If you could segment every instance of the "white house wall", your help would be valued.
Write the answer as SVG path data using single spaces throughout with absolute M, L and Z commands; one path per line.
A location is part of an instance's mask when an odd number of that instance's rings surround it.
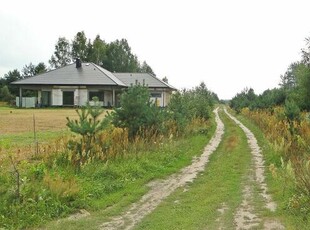
M 55 106 L 62 106 L 63 104 L 63 97 L 62 90 L 60 89 L 52 89 L 52 105 Z
M 88 101 L 88 90 L 86 89 L 79 89 L 79 101 L 78 105 L 81 106 L 85 106 Z
M 51 100 L 52 106 L 62 106 L 63 104 L 63 91 L 70 90 L 70 91 L 74 91 L 74 105 L 77 106 L 84 106 L 89 100 L 89 91 L 94 91 L 94 89 L 85 88 L 63 87 L 65 86 L 57 88 L 50 89 L 46 89 L 42 88 L 42 89 L 38 91 L 38 99 L 40 100 L 42 97 L 42 91 L 51 91 Z M 171 95 L 171 92 L 164 89 L 150 89 L 150 93 L 154 95 L 155 93 L 156 97 L 152 97 L 149 99 L 158 105 L 156 106 L 165 107 L 169 104 Z M 102 105 L 106 106 L 113 105 L 113 91 L 111 90 L 104 90 L 104 102 L 102 102 Z M 160 93 L 160 98 L 159 96 Z
M 172 92 L 164 92 L 164 98 L 163 96 L 164 100 L 164 106 L 166 106 L 170 103 L 171 93 Z

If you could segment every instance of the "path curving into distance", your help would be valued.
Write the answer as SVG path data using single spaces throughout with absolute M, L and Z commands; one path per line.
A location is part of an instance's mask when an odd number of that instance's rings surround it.
M 208 144 L 205 148 L 203 154 L 193 160 L 192 164 L 184 168 L 178 173 L 174 174 L 170 176 L 165 180 L 155 181 L 149 183 L 150 191 L 143 196 L 138 202 L 132 204 L 128 210 L 120 215 L 111 219 L 111 221 L 104 223 L 100 226 L 100 229 L 110 230 L 117 229 L 131 229 L 138 223 L 147 215 L 153 211 L 161 202 L 161 201 L 167 197 L 178 188 L 186 185 L 186 183 L 191 182 L 196 178 L 198 173 L 204 170 L 205 166 L 209 162 L 209 157 L 216 149 L 220 143 L 222 139 L 224 132 L 224 125 L 219 117 L 218 112 L 218 107 L 213 111 L 215 114 L 215 118 L 217 126 L 216 130 L 214 135 Z
M 267 185 L 265 181 L 265 170 L 263 157 L 259 146 L 258 145 L 257 140 L 252 132 L 245 126 L 236 118 L 229 113 L 225 107 L 224 112 L 243 130 L 246 135 L 251 151 L 253 161 L 253 165 L 247 179 L 251 182 L 254 181 L 258 187 L 260 191 L 260 196 L 264 199 L 265 208 L 273 212 L 276 210 L 276 203 L 272 201 L 271 195 L 267 193 Z M 256 213 L 253 206 L 251 204 L 251 200 L 253 200 L 253 183 L 246 183 L 243 188 L 243 199 L 241 204 L 237 210 L 235 214 L 234 221 L 236 225 L 236 229 L 248 229 L 257 228 L 262 221 L 260 217 Z M 264 229 L 284 229 L 282 224 L 275 220 L 270 220 L 264 223 Z

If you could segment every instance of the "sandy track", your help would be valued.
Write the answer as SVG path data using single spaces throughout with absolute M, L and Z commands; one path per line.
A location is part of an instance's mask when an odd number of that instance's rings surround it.
M 260 192 L 260 196 L 262 196 L 264 201 L 265 207 L 269 210 L 273 212 L 276 210 L 276 203 L 272 201 L 271 195 L 267 193 L 267 185 L 265 181 L 265 170 L 263 157 L 259 146 L 255 137 L 253 133 L 238 120 L 234 117 L 225 109 L 225 113 L 243 130 L 246 135 L 251 151 L 253 162 L 253 167 L 251 167 L 247 180 L 248 183 L 245 184 L 243 190 L 243 200 L 241 204 L 236 212 L 234 220 L 236 225 L 236 229 L 250 229 L 259 227 L 259 226 L 262 221 L 258 214 L 256 213 L 253 205 L 252 204 L 254 197 L 253 191 L 254 189 L 254 184 L 258 185 Z M 264 229 L 284 229 L 281 223 L 275 220 L 267 220 L 269 221 L 264 223 Z
M 115 217 L 110 221 L 105 223 L 100 226 L 100 229 L 106 229 L 110 230 L 115 229 L 131 229 L 138 223 L 147 215 L 153 211 L 161 202 L 164 199 L 168 196 L 179 187 L 186 185 L 186 183 L 191 182 L 194 180 L 199 172 L 203 171 L 209 159 L 210 154 L 214 152 L 220 143 L 224 132 L 224 125 L 220 119 L 218 113 L 218 108 L 214 110 L 217 127 L 214 135 L 207 146 L 206 146 L 202 155 L 194 159 L 193 160 L 192 164 L 184 168 L 178 173 L 171 175 L 167 179 L 159 181 L 154 181 L 149 184 L 151 190 L 146 194 L 137 202 L 131 205 L 130 208 L 119 216 Z

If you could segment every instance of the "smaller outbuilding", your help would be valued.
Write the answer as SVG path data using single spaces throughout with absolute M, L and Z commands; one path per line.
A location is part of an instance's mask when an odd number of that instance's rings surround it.
M 133 85 L 139 84 L 147 86 L 150 90 L 151 100 L 156 101 L 157 105 L 161 107 L 167 106 L 170 100 L 171 93 L 177 89 L 153 75 L 148 73 L 113 73 L 93 63 L 83 63 L 77 59 L 76 63 L 71 64 L 48 72 L 10 83 L 19 86 L 19 96 L 16 101 L 18 107 L 25 107 L 23 93 L 24 90 L 32 90 L 37 91 L 36 106 L 45 106 L 83 106 L 88 102 L 92 103 L 92 97 L 98 97 L 99 101 L 102 106 L 113 107 L 119 105 L 119 100 L 122 90 Z

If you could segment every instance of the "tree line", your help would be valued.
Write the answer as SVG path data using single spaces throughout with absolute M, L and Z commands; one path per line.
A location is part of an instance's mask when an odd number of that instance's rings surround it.
M 286 105 L 290 105 L 300 109 L 304 111 L 310 111 L 310 36 L 306 40 L 306 47 L 301 50 L 302 52 L 301 60 L 291 63 L 284 74 L 280 76 L 280 80 L 279 87 L 273 89 L 269 89 L 265 90 L 261 95 L 257 95 L 252 88 L 246 88 L 241 92 L 236 95 L 230 102 L 230 106 L 237 111 L 241 111 L 242 108 L 258 109 L 263 108 L 271 108 L 275 106 Z
M 15 69 L 5 74 L 0 80 L 0 101 L 11 101 L 18 93 L 18 88 L 10 83 L 17 80 L 20 80 L 46 72 L 52 69 L 61 67 L 72 63 L 78 58 L 83 62 L 92 62 L 112 72 L 143 72 L 155 74 L 151 67 L 144 61 L 141 63 L 138 58 L 132 51 L 126 39 L 116 40 L 109 43 L 102 39 L 98 34 L 94 40 L 92 40 L 86 37 L 84 31 L 82 31 L 77 33 L 71 41 L 64 37 L 59 37 L 56 43 L 54 52 L 49 60 L 47 66 L 44 62 L 40 62 L 36 65 L 32 63 L 27 64 L 22 68 L 21 73 L 19 70 Z M 34 92 L 25 92 L 24 96 L 29 96 Z

